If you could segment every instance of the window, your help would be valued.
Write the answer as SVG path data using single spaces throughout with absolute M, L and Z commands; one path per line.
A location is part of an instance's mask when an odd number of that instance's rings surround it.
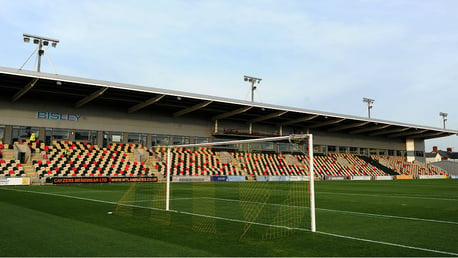
M 51 145 L 54 140 L 60 141 L 61 140 L 69 140 L 70 129 L 50 128 L 46 128 L 46 132 L 45 141 L 47 145 Z
M 347 147 L 343 146 L 339 146 L 339 153 L 347 153 L 348 151 L 347 152 Z
M 415 151 L 414 154 L 416 157 L 423 157 L 424 156 L 424 152 L 422 151 Z
M 173 136 L 173 145 L 177 145 L 188 144 L 190 143 L 190 137 L 188 136 Z
M 39 135 L 39 128 L 37 127 L 16 126 L 15 126 L 13 126 L 12 135 L 12 142 L 24 141 L 29 138 L 30 138 L 31 133 L 34 132 L 36 136 L 36 139 L 38 139 Z
M 393 150 L 388 150 L 388 156 L 395 156 L 395 151 Z
M 97 132 L 92 130 L 76 130 L 75 133 L 75 140 L 78 141 L 83 142 L 87 142 L 91 144 L 96 144 L 97 142 Z
M 111 144 L 116 143 L 122 143 L 123 141 L 123 133 L 121 132 L 109 132 L 105 131 L 104 133 L 103 146 L 105 147 Z
M 316 153 L 325 153 L 326 146 L 322 145 L 314 145 L 314 150 L 312 150 Z
M 351 154 L 355 154 L 353 155 L 360 154 L 358 152 L 358 148 L 356 147 L 349 147 L 349 153 Z
M 144 146 L 146 145 L 146 140 L 147 136 L 146 134 L 138 133 L 128 133 L 128 143 L 140 144 Z
M 277 144 L 277 148 L 279 153 L 286 152 L 290 152 L 292 149 L 292 147 L 290 143 L 286 143 L 278 142 Z
M 169 136 L 167 135 L 152 135 L 152 144 L 150 145 L 154 146 L 169 145 Z
M 207 143 L 209 142 L 209 138 L 207 137 L 196 137 L 195 136 L 194 141 L 196 144 L 203 143 Z
M 0 141 L 3 142 L 4 142 L 4 136 L 5 126 L 0 126 Z
M 327 146 L 327 151 L 330 152 L 336 152 L 337 149 L 336 146 Z
M 366 148 L 360 148 L 360 154 L 363 155 L 368 155 L 368 149 Z
M 260 150 L 258 151 L 267 150 L 273 150 L 274 148 L 274 144 L 271 142 L 261 142 L 259 143 L 250 143 L 250 148 L 253 150 Z M 291 145 L 290 148 L 291 150 Z

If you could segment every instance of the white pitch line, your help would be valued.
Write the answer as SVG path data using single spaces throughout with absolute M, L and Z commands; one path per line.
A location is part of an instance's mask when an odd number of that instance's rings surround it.
M 446 221 L 429 219 L 410 217 L 398 216 L 392 215 L 376 214 L 360 212 L 349 211 L 337 210 L 320 208 L 316 208 L 316 210 L 326 211 L 351 214 L 368 216 L 373 217 L 389 218 L 398 219 L 411 220 L 437 223 L 452 224 L 458 225 L 458 222 L 452 221 Z M 244 201 L 232 199 L 215 198 L 211 197 L 204 197 L 204 198 L 224 201 L 237 202 L 245 202 L 256 204 L 264 204 L 264 203 L 248 201 Z M 296 206 L 281 204 L 272 204 L 266 203 L 266 205 L 274 206 L 287 207 L 293 207 L 297 208 L 310 209 L 307 207 L 300 206 Z
M 403 248 L 423 251 L 454 256 L 458 256 L 458 253 L 454 253 L 445 251 L 430 249 L 399 244 L 367 239 L 348 236 L 325 232 L 319 231 L 314 232 L 316 233 L 336 237 L 341 238 L 359 241 L 372 243 Z M 119 205 L 123 206 L 139 208 L 155 210 L 166 211 L 166 210 L 157 208 L 140 206 L 134 205 L 123 204 L 115 202 L 94 199 L 60 194 L 49 193 L 33 191 L 23 190 L 4 188 L 0 188 L 0 189 L 21 192 L 33 193 L 38 194 L 54 196 L 75 199 L 102 203 Z M 230 221 L 240 223 L 244 223 L 262 226 L 270 227 L 283 228 L 291 230 L 294 230 L 310 232 L 310 229 L 300 228 L 294 228 L 278 225 L 267 224 L 255 222 L 239 220 L 200 214 L 170 210 L 169 212 L 179 213 L 187 215 L 195 216 L 218 219 L 219 220 Z
M 318 231 L 316 231 L 316 233 L 341 238 L 355 240 L 359 241 L 372 243 L 386 245 L 390 246 L 403 248 L 417 250 L 442 254 L 454 256 L 458 256 L 458 253 L 449 252 L 445 251 L 431 249 L 418 247 L 411 246 L 393 243 L 381 241 L 367 239 L 361 238 L 342 235 L 337 234 Z
M 397 198 L 419 199 L 432 200 L 452 201 L 458 201 L 458 199 L 456 198 L 448 198 L 430 197 L 416 196 L 396 195 L 386 195 L 366 194 L 362 194 L 348 193 L 334 192 L 320 191 L 315 193 L 321 194 L 321 193 L 325 194 L 342 195 L 360 196 L 377 197 Z
M 147 209 L 165 211 L 165 209 L 164 209 L 149 207 L 140 206 L 136 205 L 124 204 L 117 202 L 108 201 L 81 197 L 69 195 L 42 192 L 25 190 L 14 189 L 2 188 L 0 186 L 0 189 L 5 190 L 13 191 L 30 193 L 46 195 L 60 197 L 75 199 L 80 200 L 96 202 L 101 203 L 117 205 L 129 207 L 141 208 L 145 208 Z
M 329 236 L 347 239 L 365 242 L 384 245 L 403 248 L 407 249 L 418 250 L 428 252 L 450 255 L 454 256 L 458 256 L 458 253 L 454 253 L 445 251 L 431 249 L 412 246 L 393 243 L 361 238 L 348 236 L 325 232 L 319 231 L 314 232 L 320 234 Z M 294 230 L 310 232 L 310 229 L 290 227 L 285 226 L 268 224 L 234 219 L 220 217 L 207 215 L 193 213 L 189 212 L 177 211 L 176 212 L 187 215 L 194 216 L 209 218 L 234 222 L 241 223 L 245 223 L 254 225 L 270 227 L 283 228 L 290 230 Z

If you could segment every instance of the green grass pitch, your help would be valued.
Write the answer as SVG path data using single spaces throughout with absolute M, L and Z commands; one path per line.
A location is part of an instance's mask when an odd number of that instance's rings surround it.
M 307 204 L 307 190 L 293 186 L 291 182 L 247 183 L 224 182 L 220 183 L 173 183 L 171 194 L 171 212 L 164 211 L 164 184 L 58 185 L 54 186 L 0 187 L 0 256 L 217 256 L 391 256 L 458 256 L 458 180 L 399 180 L 395 181 L 369 181 L 315 182 L 317 233 L 310 232 L 309 211 Z

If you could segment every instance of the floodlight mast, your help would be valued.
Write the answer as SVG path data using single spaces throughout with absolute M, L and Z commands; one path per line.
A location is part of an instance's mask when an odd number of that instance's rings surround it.
M 244 81 L 247 81 L 251 83 L 251 102 L 254 102 L 254 91 L 256 90 L 257 86 L 255 84 L 257 81 L 258 85 L 262 79 L 250 76 L 244 75 Z
M 371 112 L 370 112 L 373 107 L 373 105 L 372 104 L 376 101 L 373 99 L 367 98 L 363 98 L 363 102 L 367 102 L 368 108 L 367 106 L 368 110 L 368 117 L 370 120 L 371 116 Z
M 38 54 L 37 68 L 37 72 L 40 72 L 41 68 L 41 57 L 44 53 L 43 45 L 44 46 L 48 46 L 50 42 L 52 47 L 56 47 L 57 43 L 59 43 L 59 40 L 35 35 L 29 34 L 24 33 L 23 36 L 24 43 L 29 43 L 32 38 L 33 43 L 38 45 L 38 51 L 37 56 Z
M 442 116 L 443 120 L 443 128 L 446 129 L 446 124 L 448 113 L 440 112 L 439 115 Z

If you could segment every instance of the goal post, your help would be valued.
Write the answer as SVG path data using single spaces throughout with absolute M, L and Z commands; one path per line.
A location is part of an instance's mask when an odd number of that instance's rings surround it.
M 316 232 L 315 204 L 314 181 L 313 138 L 312 134 L 293 134 L 285 136 L 270 137 L 242 140 L 235 140 L 215 142 L 190 144 L 174 145 L 163 146 L 166 148 L 166 176 L 165 208 L 167 211 L 171 211 L 170 206 L 170 201 L 172 172 L 172 150 L 179 148 L 191 148 L 208 147 L 229 145 L 242 144 L 247 144 L 267 142 L 279 142 L 287 140 L 292 145 L 297 145 L 300 143 L 307 143 L 308 147 L 308 153 L 301 149 L 296 149 L 308 156 L 308 175 L 309 189 L 310 221 L 311 232 Z

